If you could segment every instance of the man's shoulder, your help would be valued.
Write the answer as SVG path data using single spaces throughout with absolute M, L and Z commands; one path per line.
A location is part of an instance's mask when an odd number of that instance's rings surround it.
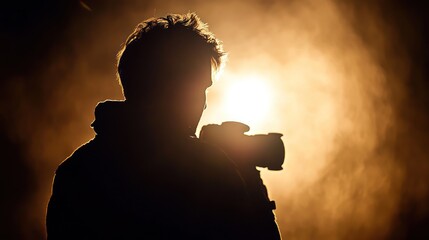
M 56 171 L 56 174 L 61 174 L 74 173 L 84 171 L 89 168 L 96 164 L 96 160 L 98 159 L 99 152 L 97 142 L 93 139 L 88 142 L 84 144 L 79 147 L 67 158 L 59 165 Z
M 194 153 L 198 158 L 202 158 L 213 164 L 225 164 L 229 165 L 233 163 L 232 162 L 221 148 L 218 147 L 212 144 L 211 144 L 199 139 L 194 139 L 192 142 L 192 149 Z
M 241 175 L 238 168 L 235 163 L 231 160 L 223 150 L 215 145 L 206 142 L 201 140 L 196 140 L 194 143 L 195 148 L 194 157 L 200 163 L 196 164 L 206 170 L 201 173 L 207 173 L 209 176 L 213 174 L 219 174 L 219 176 L 224 176 L 223 180 L 227 180 L 228 176 L 242 182 Z

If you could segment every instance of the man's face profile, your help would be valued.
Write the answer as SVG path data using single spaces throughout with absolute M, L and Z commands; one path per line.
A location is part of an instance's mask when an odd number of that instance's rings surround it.
M 212 66 L 210 58 L 203 56 L 194 56 L 187 61 L 184 59 L 186 66 L 181 65 L 182 69 L 172 72 L 170 81 L 174 84 L 167 87 L 165 99 L 168 99 L 168 108 L 165 110 L 169 116 L 173 121 L 177 121 L 179 125 L 190 129 L 194 131 L 198 124 L 206 105 L 206 89 L 212 85 Z

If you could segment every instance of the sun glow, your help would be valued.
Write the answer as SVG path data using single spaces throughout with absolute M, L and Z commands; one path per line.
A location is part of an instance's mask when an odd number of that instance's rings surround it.
M 230 84 L 225 88 L 223 106 L 222 108 L 225 112 L 227 119 L 238 121 L 251 125 L 256 124 L 262 120 L 269 112 L 272 99 L 272 92 L 268 85 L 262 78 L 255 76 L 240 78 L 236 80 L 231 80 Z

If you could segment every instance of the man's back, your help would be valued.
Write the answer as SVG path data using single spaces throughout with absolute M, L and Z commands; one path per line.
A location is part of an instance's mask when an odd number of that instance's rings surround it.
M 80 148 L 57 169 L 52 198 L 49 205 L 47 222 L 49 238 L 119 238 L 127 237 L 134 238 L 148 237 L 154 239 L 185 238 L 206 239 L 233 238 L 243 234 L 246 223 L 246 194 L 244 184 L 234 166 L 220 151 L 191 137 L 168 136 L 168 134 L 157 135 L 158 130 L 148 127 L 142 129 L 131 124 L 113 126 L 119 121 L 132 122 L 124 116 L 115 116 L 119 119 L 96 120 L 94 126 L 98 134 L 95 139 Z M 116 108 L 123 102 L 107 103 L 113 106 L 106 109 Z M 104 133 L 114 128 L 119 131 Z M 143 121 L 140 126 L 145 126 Z

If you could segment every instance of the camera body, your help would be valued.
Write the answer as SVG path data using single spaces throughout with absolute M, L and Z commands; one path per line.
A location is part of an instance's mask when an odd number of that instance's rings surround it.
M 244 133 L 250 130 L 249 126 L 242 123 L 229 121 L 230 122 L 224 122 L 220 125 L 214 124 L 203 126 L 200 132 L 200 139 L 215 145 L 222 149 L 239 167 L 259 167 L 268 168 L 269 170 L 278 171 L 283 169 L 282 166 L 284 162 L 285 152 L 283 141 L 281 140 L 282 134 L 278 133 L 274 133 L 251 135 L 245 135 Z

